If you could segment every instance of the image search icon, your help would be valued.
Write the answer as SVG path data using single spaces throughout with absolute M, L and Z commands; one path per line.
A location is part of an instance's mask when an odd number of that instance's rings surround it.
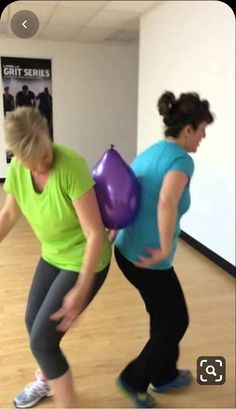
M 206 372 L 207 374 L 217 376 L 216 372 L 215 371 L 215 367 L 212 365 L 208 365 L 206 368 Z
M 197 382 L 201 385 L 221 385 L 225 383 L 226 377 L 226 362 L 224 357 L 220 356 L 203 356 L 198 358 L 197 363 Z

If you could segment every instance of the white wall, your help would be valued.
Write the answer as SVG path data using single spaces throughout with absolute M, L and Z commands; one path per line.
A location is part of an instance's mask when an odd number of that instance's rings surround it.
M 235 20 L 233 12 L 225 3 L 216 1 L 164 1 L 141 19 L 140 38 L 139 65 L 138 129 L 138 152 L 162 137 L 162 119 L 157 112 L 156 103 L 159 96 L 166 90 L 171 90 L 178 95 L 182 92 L 195 91 L 199 92 L 201 97 L 210 100 L 212 110 L 216 116 L 215 122 L 207 128 L 207 137 L 201 145 L 197 154 L 193 155 L 196 166 L 191 188 L 192 194 L 192 203 L 190 211 L 182 218 L 182 230 L 231 263 L 235 264 L 235 86 Z
M 110 148 L 110 144 L 114 144 L 123 157 L 129 162 L 136 154 L 137 124 L 138 45 L 128 45 L 124 44 L 112 45 L 97 45 L 14 39 L 0 39 L 0 56 L 7 56 L 33 58 L 52 58 L 52 81 L 54 128 L 54 139 L 56 143 L 64 144 L 73 148 L 85 157 L 90 167 L 94 165 L 106 149 Z M 2 129 L 3 115 L 2 98 L 0 104 L 0 178 L 4 178 L 7 170 L 3 133 Z M 2 81 L 0 87 L 2 91 Z

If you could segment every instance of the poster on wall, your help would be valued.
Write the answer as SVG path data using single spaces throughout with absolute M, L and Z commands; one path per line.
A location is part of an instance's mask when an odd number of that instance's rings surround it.
M 50 137 L 53 141 L 53 110 L 52 87 L 52 83 L 51 60 L 47 59 L 40 59 L 8 57 L 1 57 L 2 84 L 3 86 L 3 101 L 4 117 L 8 116 L 10 112 L 14 110 L 18 107 L 25 106 L 37 107 L 41 113 L 46 119 L 48 123 Z M 12 156 L 10 152 L 6 152 L 6 160 L 8 164 L 11 160 Z

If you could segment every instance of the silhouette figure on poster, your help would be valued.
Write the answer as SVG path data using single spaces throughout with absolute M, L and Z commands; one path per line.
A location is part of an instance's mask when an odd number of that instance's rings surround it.
M 52 134 L 52 97 L 47 86 L 46 88 L 45 86 L 44 90 L 37 95 L 36 100 L 39 100 L 39 103 L 38 108 L 41 113 L 47 120 L 51 136 Z
M 14 103 L 14 97 L 9 92 L 9 88 L 7 85 L 4 89 L 3 97 L 4 115 L 5 117 L 6 115 L 6 113 L 10 111 L 13 111 L 14 109 L 15 104 Z
M 36 102 L 35 95 L 32 91 L 29 90 L 27 85 L 23 85 L 22 87 L 22 91 L 19 91 L 16 95 L 16 107 L 26 106 L 30 106 L 34 107 L 36 106 Z

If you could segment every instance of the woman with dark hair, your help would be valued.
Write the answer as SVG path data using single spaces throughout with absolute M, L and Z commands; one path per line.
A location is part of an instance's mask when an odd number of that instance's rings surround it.
M 190 196 L 189 187 L 194 169 L 194 162 L 189 153 L 195 153 L 205 135 L 205 127 L 213 122 L 213 116 L 209 109 L 208 101 L 200 99 L 197 93 L 182 93 L 178 99 L 170 92 L 165 92 L 158 100 L 158 110 L 163 119 L 165 127 L 165 139 L 156 143 L 139 154 L 134 160 L 131 165 L 141 185 L 141 204 L 139 213 L 134 222 L 118 232 L 115 243 L 115 256 L 119 267 L 125 276 L 137 289 L 140 293 L 150 318 L 150 337 L 140 354 L 127 365 L 117 380 L 118 385 L 133 401 L 137 407 L 151 407 L 155 406 L 155 400 L 147 391 L 148 387 L 155 392 L 163 392 L 172 387 L 188 386 L 191 382 L 191 371 L 177 369 L 177 362 L 179 354 L 179 344 L 188 326 L 188 314 L 183 292 L 173 267 L 173 259 L 176 251 L 177 241 L 180 231 L 180 218 L 190 207 Z M 110 241 L 114 239 L 116 232 L 110 232 Z

